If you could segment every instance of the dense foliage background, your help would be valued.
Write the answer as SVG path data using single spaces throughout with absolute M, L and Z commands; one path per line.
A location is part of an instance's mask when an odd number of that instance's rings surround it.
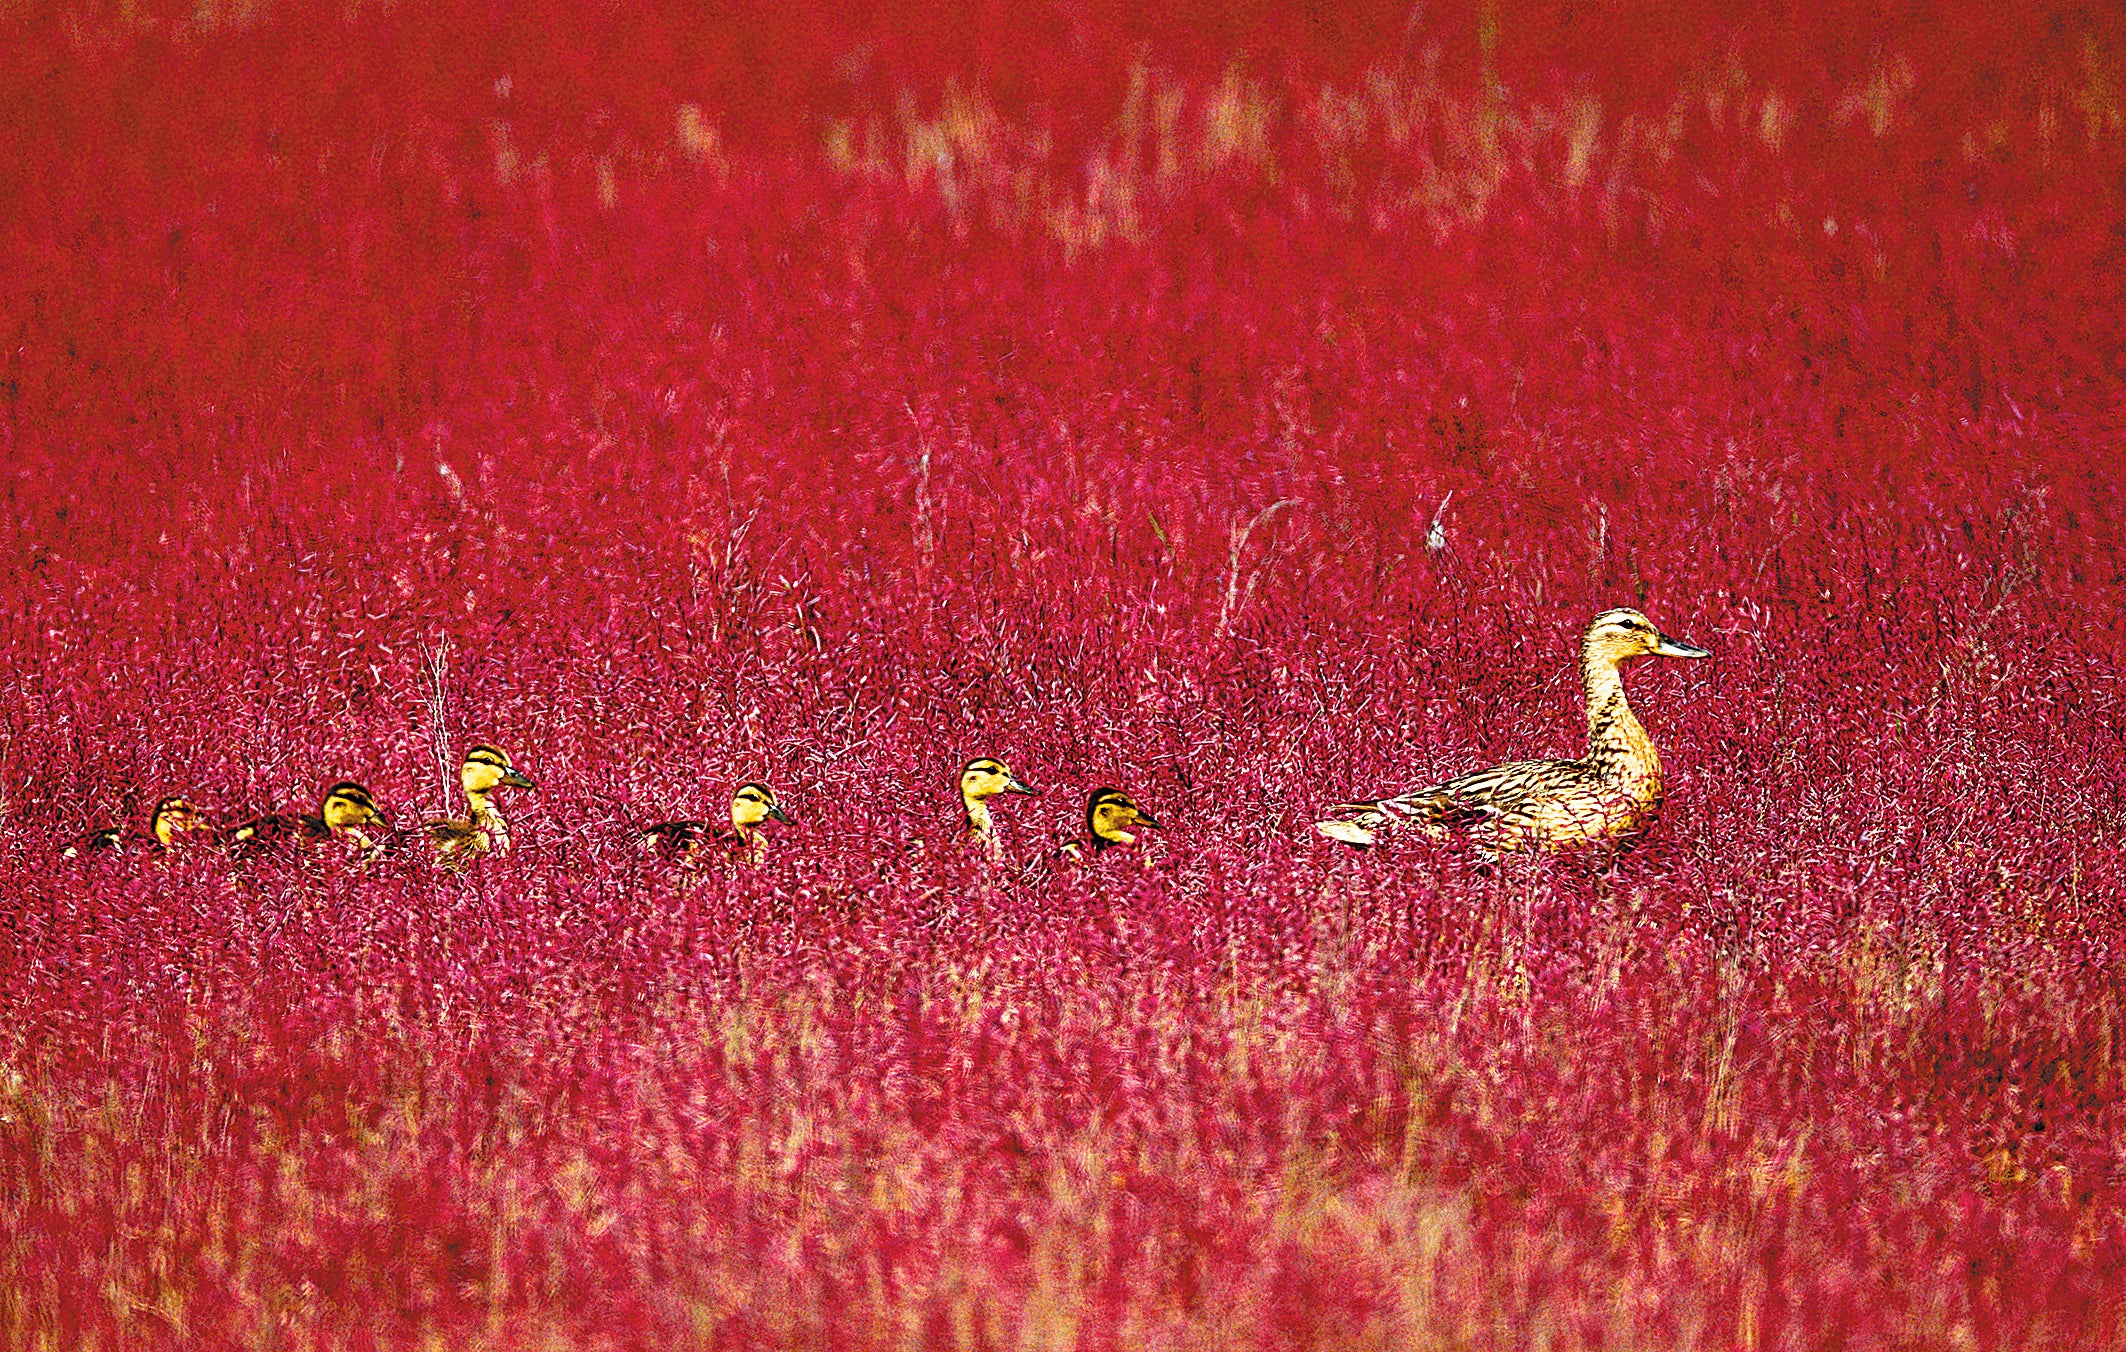
M 2100 5 L 1786 6 L 1739 19 L 1663 6 L 910 6 L 857 20 L 824 3 L 735 18 L 675 7 L 15 3 L 0 20 L 0 1333 L 10 1347 L 2098 1347 L 2126 1341 L 2121 435 L 2126 356 L 2126 18 Z M 1320 805 L 1580 742 L 1573 643 L 1590 614 L 1632 603 L 1715 658 L 1635 668 L 1630 691 L 1671 768 L 1665 819 L 1635 851 L 1500 864 L 1423 842 L 1359 857 L 1306 834 Z M 512 799 L 516 853 L 454 879 L 408 857 L 357 873 L 323 857 L 234 866 L 209 852 L 58 865 L 58 842 L 183 791 L 225 821 L 359 777 L 404 821 L 452 808 L 452 757 L 499 741 L 540 784 Z M 1048 794 L 999 808 L 1013 860 L 1040 859 L 1098 783 L 1121 783 L 1168 824 L 1139 858 L 1032 878 L 949 849 L 959 762 L 997 754 Z M 715 811 L 758 775 L 796 816 L 765 865 L 679 881 L 630 847 L 630 822 Z

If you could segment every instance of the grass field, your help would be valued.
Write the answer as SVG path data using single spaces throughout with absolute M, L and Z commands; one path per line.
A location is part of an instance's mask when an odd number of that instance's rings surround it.
M 2106 1348 L 2126 1343 L 2126 549 L 2126 20 L 2100 6 L 1842 5 L 1734 16 L 1574 5 L 1026 7 L 708 16 L 676 7 L 56 3 L 0 9 L 0 1345 L 24 1348 Z M 1320 808 L 1512 757 L 1579 752 L 1578 631 L 1612 605 L 1636 605 L 1712 660 L 1635 667 L 1629 691 L 1669 765 L 1668 806 L 1635 849 L 1501 861 L 1422 839 L 1359 855 L 1309 834 Z M 454 758 L 489 740 L 538 781 L 511 799 L 514 853 L 449 877 L 418 858 L 55 857 L 63 841 L 181 791 L 226 822 L 360 778 L 401 822 L 456 809 Z M 998 808 L 1012 861 L 1043 858 L 1098 784 L 1121 783 L 1166 825 L 1128 856 L 1034 878 L 952 846 L 957 765 L 986 752 L 1046 791 Z M 772 782 L 792 817 L 761 864 L 678 878 L 634 848 L 633 823 L 716 813 L 748 778 Z

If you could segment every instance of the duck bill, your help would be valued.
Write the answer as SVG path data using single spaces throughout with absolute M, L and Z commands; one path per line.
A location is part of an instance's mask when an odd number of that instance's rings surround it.
M 1161 829 L 1160 823 L 1149 814 L 1144 812 L 1140 809 L 1137 815 L 1136 825 L 1152 829 Z
M 504 774 L 499 783 L 509 786 L 526 789 L 535 789 L 536 785 L 529 777 L 514 769 L 509 769 Z
M 1705 658 L 1711 656 L 1708 650 L 1663 634 L 1660 636 L 1656 651 L 1658 655 L 1677 658 Z
M 767 810 L 768 816 L 785 824 L 790 824 L 791 818 L 778 806 L 770 806 Z
M 1039 796 L 1039 791 L 1033 787 L 1014 776 L 1007 780 L 1004 792 L 1020 794 L 1030 796 Z

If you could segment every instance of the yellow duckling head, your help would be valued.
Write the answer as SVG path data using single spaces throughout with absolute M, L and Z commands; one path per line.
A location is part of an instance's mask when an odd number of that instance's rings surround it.
M 731 820 L 734 827 L 741 835 L 749 838 L 769 818 L 788 824 L 790 819 L 777 803 L 774 793 L 765 783 L 750 782 L 740 786 L 734 794 L 731 805 Z
M 1111 787 L 1095 789 L 1088 800 L 1087 815 L 1087 830 L 1093 849 L 1099 851 L 1113 845 L 1135 844 L 1135 831 L 1146 828 L 1158 829 L 1159 823 L 1124 793 Z
M 334 835 L 352 834 L 367 840 L 368 829 L 389 830 L 389 822 L 366 787 L 351 781 L 342 781 L 332 785 L 326 790 L 319 816 Z
M 180 796 L 164 797 L 155 804 L 150 816 L 150 831 L 155 841 L 165 849 L 173 848 L 180 844 L 185 836 L 197 833 L 213 834 L 214 827 L 198 809 L 186 799 Z
M 482 799 L 499 787 L 535 788 L 533 781 L 513 767 L 507 754 L 496 746 L 481 744 L 468 749 L 461 767 L 461 785 L 469 798 Z
M 1637 610 L 1622 608 L 1607 611 L 1594 618 L 1584 635 L 1582 647 L 1583 668 L 1602 666 L 1613 668 L 1633 658 L 1654 655 L 1678 658 L 1704 658 L 1710 655 L 1707 650 L 1663 634 L 1646 616 Z
M 978 757 L 967 764 L 960 773 L 958 782 L 962 798 L 970 805 L 979 804 L 1002 794 L 1020 794 L 1038 797 L 1038 791 L 1016 777 L 1004 763 L 992 757 Z

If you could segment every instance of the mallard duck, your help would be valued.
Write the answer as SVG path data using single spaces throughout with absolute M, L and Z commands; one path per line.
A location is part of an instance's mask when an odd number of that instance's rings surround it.
M 1618 668 L 1625 660 L 1652 655 L 1692 659 L 1710 656 L 1706 650 L 1662 634 L 1643 613 L 1617 608 L 1597 616 L 1588 626 L 1581 647 L 1581 674 L 1588 705 L 1590 747 L 1582 759 L 1514 761 L 1390 798 L 1338 805 L 1315 828 L 1327 838 L 1358 846 L 1372 845 L 1381 830 L 1409 821 L 1434 836 L 1462 827 L 1479 846 L 1493 852 L 1562 847 L 1635 833 L 1650 822 L 1663 796 L 1662 766 L 1654 745 L 1627 704 Z
M 1086 835 L 1084 840 L 1072 839 L 1062 845 L 1059 852 L 1067 859 L 1078 862 L 1089 862 L 1108 848 L 1134 844 L 1136 840 L 1135 830 L 1145 828 L 1158 829 L 1160 824 L 1126 794 L 1112 787 L 1102 787 L 1093 791 L 1088 800 L 1086 815 Z
M 735 790 L 730 807 L 729 824 L 694 820 L 667 821 L 642 828 L 640 838 L 666 859 L 686 863 L 694 862 L 706 851 L 720 848 L 729 859 L 757 864 L 764 857 L 766 837 L 761 825 L 770 818 L 788 824 L 790 819 L 776 801 L 773 791 L 765 783 L 749 782 Z
M 1001 856 L 1001 845 L 996 836 L 988 801 L 1002 794 L 1038 795 L 1038 791 L 1016 777 L 1004 763 L 994 758 L 985 756 L 969 761 L 958 776 L 958 785 L 964 808 L 964 837 L 992 856 Z
M 224 838 L 232 854 L 243 857 L 269 852 L 288 844 L 311 847 L 338 840 L 363 858 L 375 855 L 382 847 L 391 826 L 368 789 L 354 781 L 339 781 L 326 788 L 317 813 L 271 813 L 231 827 Z
M 534 788 L 534 782 L 513 767 L 507 754 L 495 746 L 483 744 L 469 748 L 461 765 L 460 780 L 469 805 L 467 818 L 430 820 L 424 825 L 439 864 L 450 870 L 462 869 L 482 854 L 506 854 L 509 849 L 508 823 L 492 799 L 499 787 Z
M 201 834 L 213 835 L 215 828 L 189 800 L 181 796 L 167 796 L 156 802 L 149 815 L 147 836 L 140 842 L 149 850 L 165 851 L 177 848 L 190 836 Z M 123 826 L 108 826 L 77 837 L 61 849 L 60 858 L 70 860 L 91 855 L 125 850 L 129 842 Z

